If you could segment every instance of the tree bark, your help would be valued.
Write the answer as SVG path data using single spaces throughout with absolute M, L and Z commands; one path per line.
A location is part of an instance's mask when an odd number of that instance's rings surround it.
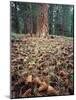
M 12 32 L 14 29 L 14 32 L 19 33 L 19 23 L 17 11 L 17 4 L 18 3 L 14 2 L 14 8 L 12 8 L 12 11 L 13 15 L 11 16 L 13 21 L 12 22 Z
M 33 28 L 33 24 L 32 15 L 32 8 L 30 3 L 29 7 L 29 11 L 25 16 L 25 24 L 24 25 L 25 33 L 29 33 L 32 37 Z
M 37 27 L 37 34 L 41 37 L 46 37 L 48 34 L 48 4 L 39 4 L 38 12 L 38 16 Z

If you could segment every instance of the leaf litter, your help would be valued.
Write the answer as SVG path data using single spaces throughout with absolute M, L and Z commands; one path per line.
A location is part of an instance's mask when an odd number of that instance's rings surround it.
M 64 95 L 70 95 L 74 94 L 74 64 L 73 43 L 73 39 L 68 37 L 58 36 L 54 36 L 52 39 L 49 35 L 50 38 L 29 37 L 23 36 L 19 36 L 19 39 L 18 37 L 14 38 L 11 39 L 11 98 L 27 97 L 42 96 L 47 96 Z

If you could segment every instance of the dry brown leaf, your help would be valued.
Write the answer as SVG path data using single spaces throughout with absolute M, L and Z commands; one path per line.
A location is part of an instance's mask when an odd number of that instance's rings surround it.
M 29 69 L 32 69 L 33 67 L 32 63 L 31 65 L 30 63 L 28 66 Z
M 52 86 L 48 86 L 47 93 L 49 95 L 57 95 L 58 93 Z
M 33 81 L 35 81 L 33 82 L 39 85 L 41 85 L 42 82 L 41 81 L 39 77 L 35 77 Z
M 32 89 L 28 89 L 22 96 L 22 97 L 31 96 L 31 93 Z
M 48 86 L 49 85 L 45 82 L 42 82 L 42 83 L 38 89 L 39 92 L 47 90 Z
M 65 79 L 64 83 L 65 87 L 67 87 L 69 83 L 69 80 L 67 79 Z
M 32 75 L 28 75 L 27 79 L 26 77 L 26 82 L 28 83 L 32 83 Z
M 61 77 L 65 76 L 66 75 L 65 71 L 61 70 L 59 73 Z

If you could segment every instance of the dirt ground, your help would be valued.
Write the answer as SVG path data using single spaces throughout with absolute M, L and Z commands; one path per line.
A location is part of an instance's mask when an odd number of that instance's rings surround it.
M 73 87 L 74 79 L 74 65 L 73 42 L 73 38 L 60 36 L 50 36 L 46 38 L 33 37 L 23 36 L 19 36 L 15 37 L 13 36 L 11 40 L 11 98 L 29 97 L 49 96 L 67 95 L 73 95 L 74 93 L 74 85 Z

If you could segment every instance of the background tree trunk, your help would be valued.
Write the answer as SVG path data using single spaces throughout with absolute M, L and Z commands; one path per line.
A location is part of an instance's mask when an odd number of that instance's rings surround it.
M 11 10 L 11 31 L 16 32 L 14 33 L 19 33 L 19 21 L 17 11 L 17 3 L 15 2 L 10 5 L 12 5 Z
M 25 33 L 30 33 L 31 37 L 32 35 L 33 30 L 33 26 L 32 13 L 32 7 L 30 3 L 29 7 L 29 11 L 25 16 L 25 22 L 24 26 L 25 30 Z
M 39 4 L 38 13 L 38 19 L 37 23 L 38 21 L 37 26 L 38 30 L 37 28 L 37 33 L 38 33 L 40 37 L 46 37 L 48 33 L 48 4 Z

